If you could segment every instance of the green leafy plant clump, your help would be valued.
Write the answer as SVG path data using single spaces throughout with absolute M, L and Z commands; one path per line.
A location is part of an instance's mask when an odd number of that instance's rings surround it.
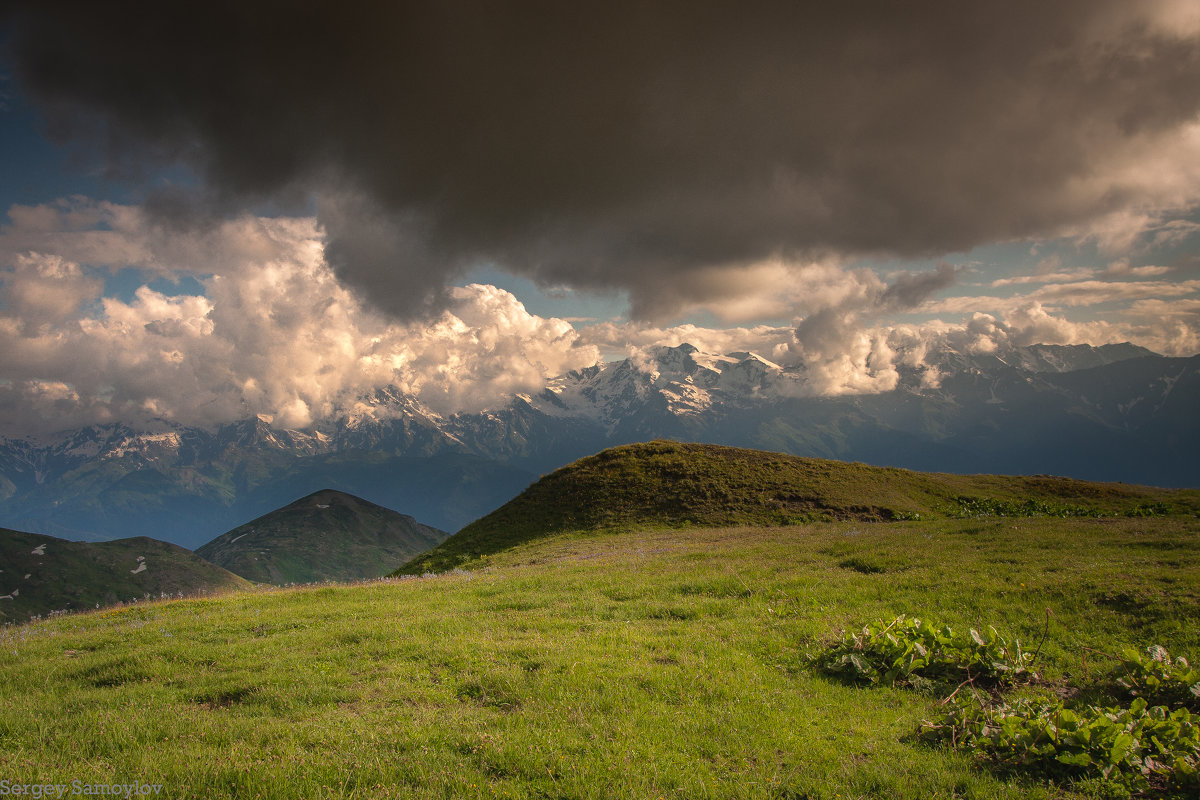
M 1130 694 L 1156 704 L 1186 706 L 1195 711 L 1200 711 L 1200 668 L 1192 667 L 1184 657 L 1172 658 L 1164 647 L 1153 645 L 1145 649 L 1144 654 L 1132 648 L 1125 648 L 1115 683 Z
M 1005 691 L 1019 684 L 1040 684 L 1033 667 L 1036 658 L 989 627 L 986 635 L 971 628 L 965 635 L 929 620 L 900 615 L 888 623 L 880 622 L 846 634 L 812 661 L 821 670 L 854 683 L 903 686 L 927 691 L 955 686 L 937 705 L 941 713 L 919 725 L 919 739 L 949 742 L 953 749 L 969 754 L 996 767 L 1078 784 L 1092 780 L 1108 797 L 1159 794 L 1198 796 L 1200 789 L 1200 719 L 1193 712 L 1200 697 L 1200 674 L 1182 657 L 1173 658 L 1162 646 L 1126 650 L 1109 686 L 1135 697 L 1129 706 L 1082 704 L 1075 708 L 1060 699 L 1025 697 L 1007 700 Z
M 998 704 L 983 702 L 973 694 L 953 699 L 940 719 L 922 723 L 923 736 L 951 741 L 955 748 L 1006 767 L 1071 781 L 1098 780 L 1131 793 L 1145 794 L 1152 791 L 1194 794 L 1200 787 L 1200 721 L 1185 708 L 1171 710 L 1162 705 L 1152 706 L 1139 697 L 1127 708 L 1107 708 L 1089 705 L 1073 710 L 1059 702 L 1047 703 L 1025 698 Z
M 957 505 L 946 514 L 952 518 L 1006 517 L 1056 517 L 1061 518 L 1088 517 L 1095 518 L 1120 516 L 1131 517 L 1155 517 L 1172 514 L 1173 510 L 1169 504 L 1161 501 L 1145 502 L 1124 509 L 1067 503 L 1032 498 L 1010 499 L 961 495 L 953 499 Z
M 1095 508 L 1081 505 L 1058 503 L 1035 499 L 1002 499 L 979 497 L 960 496 L 955 498 L 957 506 L 948 516 L 962 518 L 998 516 L 1003 517 L 1031 517 L 1036 516 L 1071 517 L 1091 517 L 1107 515 Z
M 946 625 L 936 625 L 928 620 L 901 615 L 888 623 L 864 626 L 860 631 L 845 633 L 840 642 L 817 657 L 816 664 L 821 670 L 854 682 L 891 685 L 904 684 L 922 688 L 936 682 L 981 681 L 991 683 L 1013 683 L 1035 677 L 1031 671 L 1033 655 L 1023 651 L 1018 640 L 1010 642 L 990 626 L 985 634 L 973 629 L 957 633 Z

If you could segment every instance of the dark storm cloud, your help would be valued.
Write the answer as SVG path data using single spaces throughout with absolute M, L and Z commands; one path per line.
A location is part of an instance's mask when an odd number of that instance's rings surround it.
M 73 3 L 39 0 L 11 4 L 7 24 L 17 77 L 42 104 L 59 130 L 93 141 L 115 167 L 150 157 L 188 162 L 203 176 L 212 208 L 319 194 L 320 215 L 330 234 L 330 257 L 344 278 L 384 307 L 410 313 L 466 265 L 489 260 L 553 285 L 628 288 L 635 299 L 668 276 L 766 258 L 834 254 L 931 255 L 966 249 L 980 243 L 1079 228 L 1131 205 L 1154 207 L 1156 187 L 1125 180 L 1133 150 L 1197 118 L 1200 51 L 1195 36 L 1174 35 L 1156 16 L 1159 5 L 1097 0 L 974 2 L 541 2 L 343 2 Z
M 942 262 L 932 271 L 921 273 L 908 273 L 897 278 L 883 293 L 880 299 L 880 306 L 885 309 L 894 310 L 905 310 L 914 308 L 937 292 L 954 284 L 962 271 L 961 267 Z

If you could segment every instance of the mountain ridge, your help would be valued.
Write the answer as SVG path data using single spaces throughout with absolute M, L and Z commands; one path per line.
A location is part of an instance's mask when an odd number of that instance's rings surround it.
M 786 367 L 753 352 L 705 353 L 689 344 L 647 349 L 626 359 L 571 372 L 484 412 L 440 415 L 392 386 L 355 400 L 334 419 L 303 431 L 277 427 L 261 416 L 205 430 L 162 421 L 143 432 L 119 423 L 81 428 L 46 440 L 0 440 L 0 524 L 72 538 L 102 539 L 139 532 L 193 547 L 314 490 L 328 486 L 407 513 L 442 530 L 456 530 L 501 504 L 546 472 L 611 446 L 661 438 L 721 444 L 922 470 L 968 473 L 1052 473 L 1082 478 L 1170 486 L 1200 486 L 1200 431 L 1193 409 L 1200 406 L 1200 357 L 1165 358 L 1128 343 L 1101 347 L 1042 345 L 977 352 L 945 348 L 911 363 L 896 355 L 896 388 L 873 394 L 811 395 L 803 367 Z

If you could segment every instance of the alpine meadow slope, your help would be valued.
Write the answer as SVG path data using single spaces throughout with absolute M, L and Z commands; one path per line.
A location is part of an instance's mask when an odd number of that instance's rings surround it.
M 785 463 L 780 455 L 705 448 L 683 460 L 688 446 L 654 443 L 588 458 L 544 486 L 563 488 L 530 521 L 540 531 L 557 530 L 588 503 L 569 490 L 635 480 L 588 522 L 602 526 L 538 536 L 510 526 L 511 540 L 460 572 L 353 584 L 260 589 L 200 599 L 154 602 L 0 628 L 0 773 L 14 783 L 161 783 L 167 796 L 211 800 L 260 796 L 266 800 L 490 798 L 599 800 L 674 797 L 714 800 L 1108 800 L 1128 796 L 1123 784 L 1062 764 L 1052 772 L 970 755 L 919 734 L 943 714 L 955 684 L 861 686 L 817 667 L 817 658 L 862 626 L 914 615 L 968 643 L 992 626 L 1009 642 L 1021 642 L 1038 677 L 1014 691 L 1034 702 L 1129 704 L 1118 683 L 1122 649 L 1162 645 L 1174 655 L 1200 656 L 1200 527 L 1195 494 L 1050 480 L 1033 501 L 1018 478 L 948 478 L 817 462 Z M 829 486 L 806 506 L 831 519 L 781 526 L 663 527 L 671 518 L 716 523 L 720 516 L 769 519 L 781 512 L 769 490 L 744 490 L 775 473 L 775 485 Z M 694 510 L 652 497 L 666 471 L 690 459 L 709 473 L 711 487 Z M 966 487 L 990 491 L 948 517 L 888 520 L 883 513 L 936 506 Z M 1143 798 L 1188 798 L 1158 782 Z M 1098 516 L 1050 515 L 1081 506 Z
M 1173 512 L 1200 512 L 1200 491 L 1158 489 L 1120 484 L 1106 484 L 1049 476 L 1009 476 L 936 474 L 712 445 L 657 441 L 611 448 L 568 465 L 539 480 L 515 498 L 397 570 L 395 575 L 440 572 L 464 565 L 537 538 L 563 532 L 691 527 L 793 525 L 822 520 L 876 521 L 957 517 L 996 514 L 1003 516 L 1145 516 Z

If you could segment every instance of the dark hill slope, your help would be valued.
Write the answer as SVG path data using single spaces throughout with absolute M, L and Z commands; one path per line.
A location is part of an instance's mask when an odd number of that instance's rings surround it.
M 227 532 L 196 550 L 197 554 L 249 580 L 280 585 L 328 580 L 341 581 L 380 577 L 398 565 L 447 539 L 448 533 L 416 522 L 413 518 L 342 492 L 324 489 Z
M 43 535 L 0 529 L 0 621 L 22 622 L 36 616 L 59 610 L 78 611 L 152 596 L 188 596 L 250 587 L 248 582 L 179 546 L 145 537 L 130 538 L 98 543 L 74 542 Z
M 612 448 L 570 464 L 539 480 L 510 502 L 468 526 L 430 552 L 401 567 L 395 575 L 443 571 L 475 558 L 559 531 L 695 526 L 782 525 L 820 519 L 878 520 L 977 514 L 1011 514 L 1114 515 L 1200 511 L 1200 491 L 1155 489 L 1044 476 L 1020 477 L 926 473 L 722 446 L 658 441 Z

